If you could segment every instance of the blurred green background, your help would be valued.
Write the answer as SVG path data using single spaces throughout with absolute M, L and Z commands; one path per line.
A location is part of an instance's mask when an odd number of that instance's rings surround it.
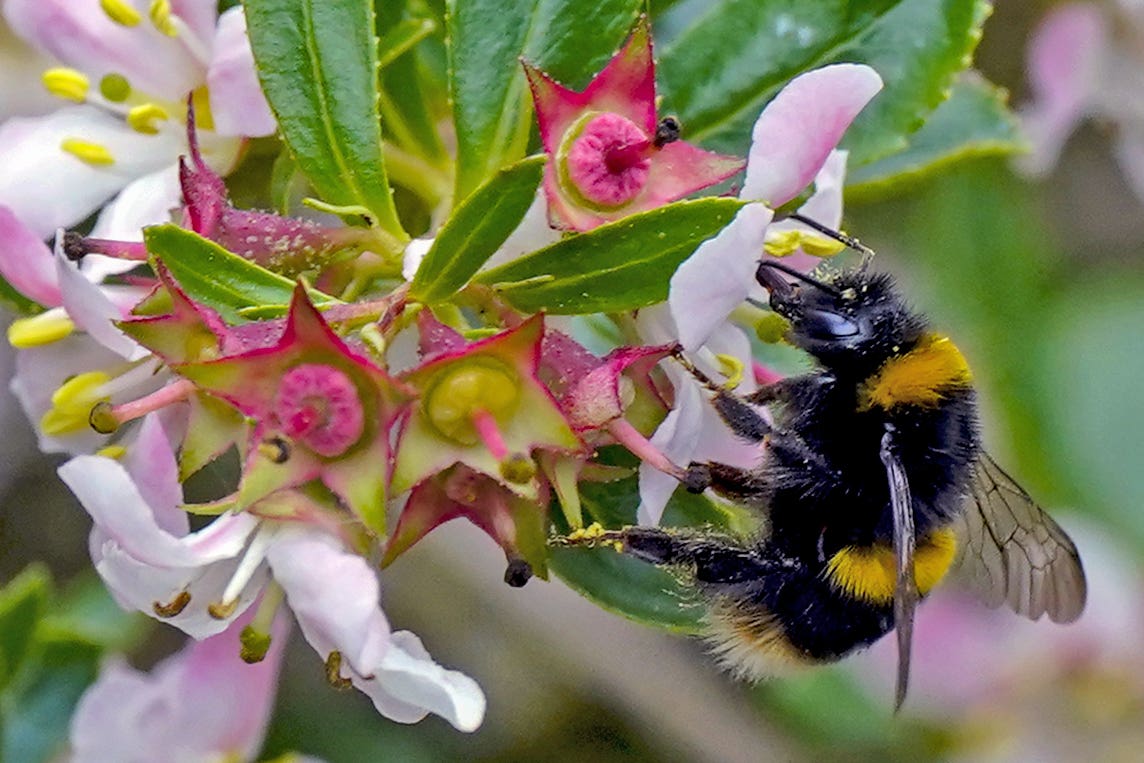
M 295 638 L 264 758 L 294 749 L 334 761 L 531 761 L 984 760 L 1068 760 L 1077 750 L 1096 759 L 1140 759 L 1139 735 L 1144 727 L 1144 669 L 1131 646 L 1141 631 L 1115 636 L 1101 619 L 1118 607 L 1130 625 L 1144 607 L 1139 559 L 1144 546 L 1144 397 L 1139 390 L 1144 369 L 1144 203 L 1132 194 L 1110 154 L 1108 130 L 1090 123 L 1071 139 L 1055 172 L 1041 183 L 1015 177 L 1004 160 L 977 160 L 899 190 L 894 199 L 848 205 L 845 227 L 879 252 L 877 265 L 898 275 L 907 293 L 962 345 L 979 379 L 990 449 L 1069 528 L 1085 525 L 1081 553 L 1123 573 L 1112 590 L 1094 590 L 1093 605 L 1072 636 L 1048 622 L 1017 631 L 1016 617 L 982 617 L 977 648 L 997 653 L 971 658 L 958 668 L 987 687 L 969 698 L 916 697 L 894 718 L 884 655 L 753 688 L 735 683 L 715 668 L 697 643 L 645 629 L 599 610 L 555 582 L 534 581 L 518 592 L 500 583 L 504 560 L 490 542 L 471 527 L 449 526 L 412 550 L 383 578 L 383 605 L 392 625 L 419 633 L 439 661 L 475 676 L 490 697 L 487 721 L 476 735 L 463 736 L 435 717 L 409 728 L 379 718 L 363 695 L 330 690 L 312 650 Z M 89 575 L 86 516 L 53 474 L 60 460 L 37 455 L 27 424 L 16 414 L 4 422 L 7 449 L 0 514 L 0 581 L 8 581 L 33 560 L 43 560 L 60 586 Z M 1023 53 L 1029 32 L 1046 4 L 999 3 L 976 57 L 981 71 L 1010 90 L 1014 105 L 1025 100 Z M 180 639 L 156 626 L 135 662 L 144 666 L 176 646 Z M 1001 723 L 984 717 L 999 705 L 1007 708 Z

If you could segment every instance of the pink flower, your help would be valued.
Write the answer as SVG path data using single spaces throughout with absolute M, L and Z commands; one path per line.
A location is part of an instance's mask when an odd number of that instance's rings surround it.
M 567 89 L 525 61 L 524 65 L 532 92 L 543 145 L 550 158 L 543 181 L 552 226 L 585 231 L 620 217 L 661 206 L 726 179 L 743 168 L 741 160 L 708 152 L 678 139 L 679 125 L 672 120 L 657 123 L 652 43 L 647 18 L 642 16 L 627 43 L 581 93 Z
M 221 633 L 201 641 L 188 643 L 181 651 L 156 665 L 149 673 L 137 671 L 120 658 L 105 664 L 97 681 L 83 694 L 70 724 L 71 760 L 75 763 L 96 763 L 113 760 L 122 763 L 148 763 L 162 759 L 174 763 L 198 763 L 205 760 L 253 761 L 261 748 L 276 694 L 277 677 L 288 631 L 282 619 L 273 630 L 269 650 L 262 661 L 251 664 L 242 661 L 239 637 L 249 618 L 238 620 Z
M 688 350 L 697 349 L 755 287 L 755 270 L 768 242 L 768 229 L 774 210 L 797 196 L 813 180 L 818 180 L 817 195 L 807 202 L 809 212 L 841 216 L 841 181 L 845 158 L 828 161 L 849 124 L 882 87 L 881 77 L 867 65 L 837 64 L 810 71 L 795 78 L 767 105 L 754 125 L 745 181 L 738 197 L 763 203 L 746 205 L 717 236 L 702 243 L 692 256 L 680 266 L 672 278 L 668 301 L 682 344 Z M 814 209 L 817 204 L 828 209 Z
M 1138 3 L 1120 2 L 1069 3 L 1052 8 L 1032 35 L 1027 54 L 1027 67 L 1032 99 L 1019 113 L 1031 144 L 1031 152 L 1019 160 L 1018 167 L 1033 175 L 1043 175 L 1052 169 L 1066 140 L 1081 121 L 1089 117 L 1115 126 L 1114 152 L 1132 189 L 1144 201 L 1144 114 L 1139 107 L 1139 95 L 1144 84 L 1144 59 L 1138 41 L 1144 30 L 1144 12 Z
M 93 233 L 97 237 L 138 240 L 141 226 L 166 220 L 169 209 L 178 205 L 177 158 L 185 149 L 183 133 L 187 94 L 195 93 L 202 126 L 212 130 L 204 150 L 219 170 L 230 170 L 245 137 L 272 134 L 276 125 L 257 83 L 241 8 L 217 15 L 217 3 L 200 0 L 179 3 L 118 0 L 103 3 L 56 0 L 7 0 L 2 11 L 14 32 L 60 65 L 44 72 L 43 81 L 51 92 L 73 103 L 43 117 L 10 119 L 0 127 L 0 200 L 41 239 L 81 221 L 118 193 L 118 197 L 102 211 Z
M 95 567 L 121 605 L 172 624 L 199 640 L 226 630 L 258 597 L 272 577 L 282 590 L 307 640 L 325 661 L 332 682 L 348 681 L 370 696 L 380 713 L 400 722 L 416 722 L 432 711 L 462 730 L 475 730 L 483 718 L 485 699 L 472 679 L 436 665 L 413 634 L 392 631 L 378 604 L 379 590 L 376 574 L 366 560 L 348 550 L 340 531 L 344 524 L 302 493 L 284 490 L 240 513 L 228 512 L 201 529 L 190 531 L 169 439 L 157 416 L 146 417 L 136 447 L 128 452 L 125 463 L 99 456 L 79 456 L 60 467 L 60 474 L 95 522 L 90 543 Z

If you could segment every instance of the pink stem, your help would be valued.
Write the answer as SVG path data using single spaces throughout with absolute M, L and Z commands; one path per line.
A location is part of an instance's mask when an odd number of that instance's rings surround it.
M 503 460 L 508 456 L 508 450 L 496 421 L 492 414 L 482 409 L 478 409 L 473 412 L 471 420 L 478 434 L 490 452 L 498 461 Z
M 608 425 L 608 431 L 618 442 L 643 461 L 655 468 L 678 479 L 682 479 L 686 474 L 685 470 L 673 462 L 660 450 L 645 437 L 629 422 L 622 417 L 612 420 Z
M 184 400 L 195 390 L 195 385 L 189 380 L 183 379 L 167 385 L 155 392 L 133 401 L 114 406 L 111 412 L 120 425 L 177 402 Z

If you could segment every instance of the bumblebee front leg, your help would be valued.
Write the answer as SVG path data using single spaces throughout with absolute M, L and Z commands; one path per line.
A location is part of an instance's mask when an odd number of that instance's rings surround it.
M 698 381 L 713 393 L 712 403 L 719 416 L 735 435 L 750 442 L 761 442 L 772 430 L 770 423 L 746 401 L 715 382 L 683 355 L 679 348 L 674 354 L 677 361 Z

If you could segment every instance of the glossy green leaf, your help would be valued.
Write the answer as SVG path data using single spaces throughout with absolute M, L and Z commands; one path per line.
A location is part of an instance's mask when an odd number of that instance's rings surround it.
M 379 61 L 372 0 L 341 0 L 327 3 L 320 0 L 248 0 L 244 3 L 251 42 L 262 86 L 276 115 L 282 136 L 311 184 L 326 201 L 340 205 L 361 205 L 370 210 L 378 226 L 399 240 L 406 238 L 396 215 L 383 162 L 379 106 Z
M 576 591 L 603 608 L 642 623 L 682 633 L 700 633 L 703 628 L 704 606 L 690 587 L 671 572 L 607 548 L 557 548 L 552 549 L 549 564 L 550 569 Z M 599 522 L 606 527 L 616 528 L 635 524 L 639 499 L 637 478 L 633 476 L 611 483 L 585 483 L 581 485 L 581 499 L 587 522 Z M 669 526 L 726 526 L 729 516 L 704 497 L 677 491 L 669 503 L 662 522 Z M 623 464 L 636 464 L 630 454 L 620 454 Z M 562 532 L 566 527 L 558 525 Z
M 32 646 L 36 629 L 45 612 L 51 592 L 51 582 L 47 570 L 40 566 L 33 566 L 26 569 L 0 590 L 0 689 L 16 674 Z
M 295 283 L 230 252 L 193 232 L 172 224 L 146 227 L 144 237 L 148 251 L 165 265 L 190 297 L 217 310 L 224 319 L 231 323 L 241 322 L 240 308 L 264 305 L 289 304 Z M 311 289 L 310 294 L 317 304 L 328 304 L 333 298 Z
M 437 235 L 431 248 L 422 262 L 411 285 L 410 295 L 420 301 L 431 303 L 446 299 L 465 285 L 519 224 L 532 202 L 543 173 L 546 157 L 535 155 L 500 171 L 465 200 L 453 213 Z
M 1024 141 L 1016 119 L 1007 106 L 1006 93 L 971 72 L 955 83 L 951 96 L 932 113 L 923 127 L 911 136 L 906 150 L 858 168 L 847 176 L 847 197 L 866 198 L 894 193 L 905 182 L 917 180 L 960 160 L 980 156 L 1012 154 L 1024 149 Z
M 455 197 L 459 202 L 503 166 L 523 157 L 532 120 L 528 90 L 519 61 L 522 56 L 571 86 L 584 86 L 590 76 L 602 68 L 631 28 L 642 3 L 637 0 L 448 0 L 448 23 L 450 86 L 457 139 L 457 173 Z
M 387 31 L 379 40 L 379 67 L 384 69 L 426 37 L 433 33 L 437 27 L 432 19 L 424 18 L 408 18 L 399 22 Z
M 526 312 L 544 311 L 560 314 L 627 311 L 666 300 L 671 275 L 700 243 L 718 233 L 732 218 L 744 202 L 728 198 L 709 198 L 677 203 L 625 218 L 585 233 L 575 235 L 504 265 L 480 273 L 475 280 L 492 286 L 511 304 Z
M 440 47 L 443 39 L 444 19 L 426 19 L 403 2 L 388 0 L 376 4 L 378 31 L 381 42 L 381 59 L 390 59 L 381 72 L 380 110 L 387 142 L 399 146 L 406 152 L 425 160 L 439 171 L 451 161 L 438 130 L 439 122 L 448 115 L 447 91 L 443 77 L 439 79 L 424 63 L 426 46 Z M 422 43 L 395 56 L 390 53 L 385 41 L 392 40 L 401 28 L 416 25 L 422 29 L 431 22 L 433 34 L 421 40 Z M 392 162 L 387 156 L 387 169 L 395 173 Z
M 750 143 L 750 130 L 759 113 L 783 85 L 802 72 L 833 62 L 861 62 L 875 67 L 886 83 L 884 91 L 860 114 L 842 144 L 851 150 L 851 166 L 859 166 L 905 148 L 907 135 L 919 128 L 927 114 L 943 100 L 956 73 L 967 67 L 988 9 L 984 3 L 967 0 L 871 0 L 792 3 L 787 0 L 729 0 L 716 11 L 702 14 L 661 53 L 659 75 L 665 109 L 681 116 L 687 138 L 727 153 L 744 154 Z

